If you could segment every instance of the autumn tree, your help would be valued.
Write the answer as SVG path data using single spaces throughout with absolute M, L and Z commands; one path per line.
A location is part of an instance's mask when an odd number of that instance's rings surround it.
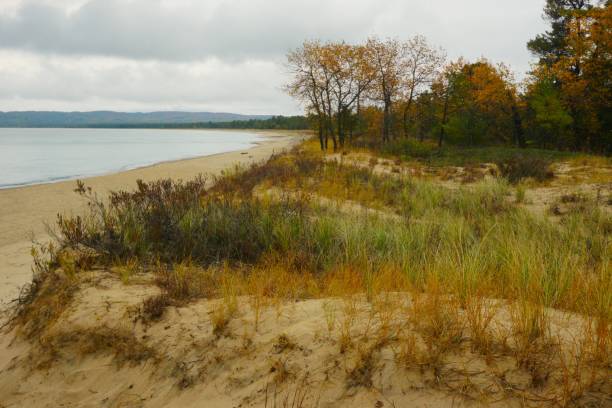
M 542 34 L 536 36 L 536 38 L 528 42 L 528 49 L 539 58 L 539 63 L 550 67 L 562 57 L 566 55 L 566 48 L 568 36 L 568 25 L 577 13 L 591 9 L 593 5 L 591 0 L 546 0 L 546 4 L 544 8 L 544 17 L 550 24 L 550 30 Z
M 373 68 L 367 56 L 367 50 L 362 46 L 352 46 L 345 43 L 333 43 L 325 47 L 325 55 L 327 59 L 325 64 L 329 66 L 332 77 L 331 88 L 334 103 L 338 137 L 340 146 L 344 146 L 347 132 L 347 127 L 351 127 L 351 114 L 355 106 L 359 104 L 363 95 L 369 88 L 374 79 Z
M 366 47 L 368 57 L 373 68 L 374 78 L 374 85 L 371 89 L 370 98 L 374 101 L 382 103 L 383 111 L 382 139 L 384 143 L 390 140 L 392 122 L 392 111 L 394 102 L 398 99 L 401 94 L 403 82 L 403 76 L 406 67 L 405 62 L 405 48 L 400 41 L 393 39 L 382 40 L 375 38 L 370 38 L 367 42 Z
M 431 46 L 423 36 L 418 35 L 406 41 L 402 46 L 404 50 L 403 55 L 404 60 L 402 64 L 404 71 L 402 81 L 403 104 L 402 121 L 404 137 L 408 137 L 409 117 L 414 101 L 422 92 L 426 92 L 430 87 L 434 79 L 439 72 L 443 65 L 446 57 L 444 52 Z
M 555 49 L 549 53 L 547 58 L 541 58 L 540 63 L 533 71 L 531 81 L 537 84 L 529 88 L 526 98 L 534 114 L 541 101 L 546 100 L 551 104 L 553 95 L 558 99 L 552 106 L 559 105 L 558 112 L 565 111 L 571 118 L 571 142 L 567 144 L 566 127 L 551 127 L 559 133 L 553 135 L 548 131 L 549 137 L 563 143 L 563 147 L 567 147 L 576 150 L 586 149 L 608 151 L 612 142 L 610 112 L 611 106 L 610 82 L 612 61 L 610 11 L 612 6 L 607 2 L 598 6 L 589 1 L 549 2 L 545 11 L 554 10 L 560 18 L 552 20 L 552 30 L 539 38 L 548 38 L 549 50 Z M 558 39 L 553 44 L 552 38 Z M 542 85 L 536 86 L 539 81 Z
M 459 110 L 463 103 L 464 91 L 464 79 L 461 73 L 465 64 L 462 58 L 447 64 L 434 80 L 432 84 L 432 93 L 439 112 L 438 116 L 439 128 L 437 144 L 441 148 L 445 140 L 450 116 Z
M 438 109 L 439 127 L 438 143 L 440 147 L 446 138 L 450 137 L 457 143 L 473 145 L 485 143 L 509 144 L 514 143 L 520 146 L 525 146 L 525 141 L 518 103 L 517 90 L 508 67 L 502 64 L 495 65 L 484 59 L 470 64 L 461 59 L 447 65 L 431 86 Z
M 307 113 L 316 115 L 316 120 L 317 128 L 321 149 L 325 150 L 327 146 L 327 142 L 328 130 L 326 124 L 326 114 L 327 110 L 324 104 L 324 90 L 327 85 L 324 80 L 319 68 L 319 56 L 321 45 L 317 42 L 305 42 L 300 48 L 292 51 L 287 54 L 287 68 L 291 76 L 291 80 L 284 87 L 287 93 L 294 97 L 304 104 Z

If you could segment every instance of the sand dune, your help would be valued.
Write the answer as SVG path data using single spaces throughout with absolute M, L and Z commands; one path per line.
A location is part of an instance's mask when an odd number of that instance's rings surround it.
M 204 299 L 178 307 L 169 307 L 159 321 L 142 321 L 140 312 L 144 301 L 160 292 L 147 275 L 134 276 L 127 285 L 113 273 L 98 271 L 85 277 L 74 300 L 62 314 L 61 318 L 34 343 L 14 338 L 14 332 L 0 333 L 0 407 L 292 407 L 371 407 L 540 406 L 539 401 L 549 407 L 559 392 L 554 385 L 538 390 L 538 395 L 521 392 L 533 382 L 531 371 L 516 365 L 512 358 L 496 352 L 490 359 L 475 351 L 466 337 L 437 365 L 411 359 L 416 349 L 426 350 L 425 344 L 408 342 L 411 336 L 420 336 L 407 321 L 414 315 L 414 298 L 406 293 L 383 294 L 372 303 L 361 296 L 264 304 L 257 316 L 249 298 L 237 298 L 239 307 L 222 333 L 214 332 L 213 317 L 224 301 Z M 584 321 L 577 316 L 551 310 L 551 334 L 556 338 L 577 338 Z M 490 301 L 495 311 L 492 328 L 506 330 L 510 311 L 505 301 Z M 345 329 L 350 337 L 350 346 L 342 351 L 342 335 Z M 604 385 L 597 398 L 609 391 L 610 383 Z M 548 394 L 550 400 L 536 399 Z

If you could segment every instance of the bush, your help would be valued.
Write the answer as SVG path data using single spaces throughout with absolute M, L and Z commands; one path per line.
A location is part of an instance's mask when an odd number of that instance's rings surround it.
M 515 184 L 526 178 L 532 178 L 538 181 L 544 181 L 553 178 L 554 174 L 550 168 L 550 161 L 542 158 L 534 157 L 526 157 L 518 155 L 510 158 L 498 161 L 497 164 L 501 174 L 510 182 Z
M 407 159 L 417 159 L 429 161 L 440 155 L 441 151 L 436 145 L 429 143 L 424 143 L 409 139 L 398 139 L 390 142 L 382 146 L 381 150 L 383 154 L 401 157 Z

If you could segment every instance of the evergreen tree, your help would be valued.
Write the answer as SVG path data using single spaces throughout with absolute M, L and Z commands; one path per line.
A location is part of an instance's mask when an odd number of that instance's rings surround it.
M 544 18 L 550 21 L 551 29 L 545 33 L 536 36 L 536 38 L 528 42 L 528 48 L 532 53 L 540 58 L 540 64 L 551 66 L 566 54 L 566 45 L 568 34 L 568 23 L 576 11 L 590 10 L 593 7 L 592 0 L 547 0 L 544 10 Z

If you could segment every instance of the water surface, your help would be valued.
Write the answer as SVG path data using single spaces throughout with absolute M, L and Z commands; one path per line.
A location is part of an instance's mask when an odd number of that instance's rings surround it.
M 215 154 L 245 149 L 252 146 L 261 139 L 260 135 L 242 131 L 131 129 L 90 129 L 0 128 L 0 188 L 5 188 L 44 183 L 99 175 L 142 167 L 162 162 Z

